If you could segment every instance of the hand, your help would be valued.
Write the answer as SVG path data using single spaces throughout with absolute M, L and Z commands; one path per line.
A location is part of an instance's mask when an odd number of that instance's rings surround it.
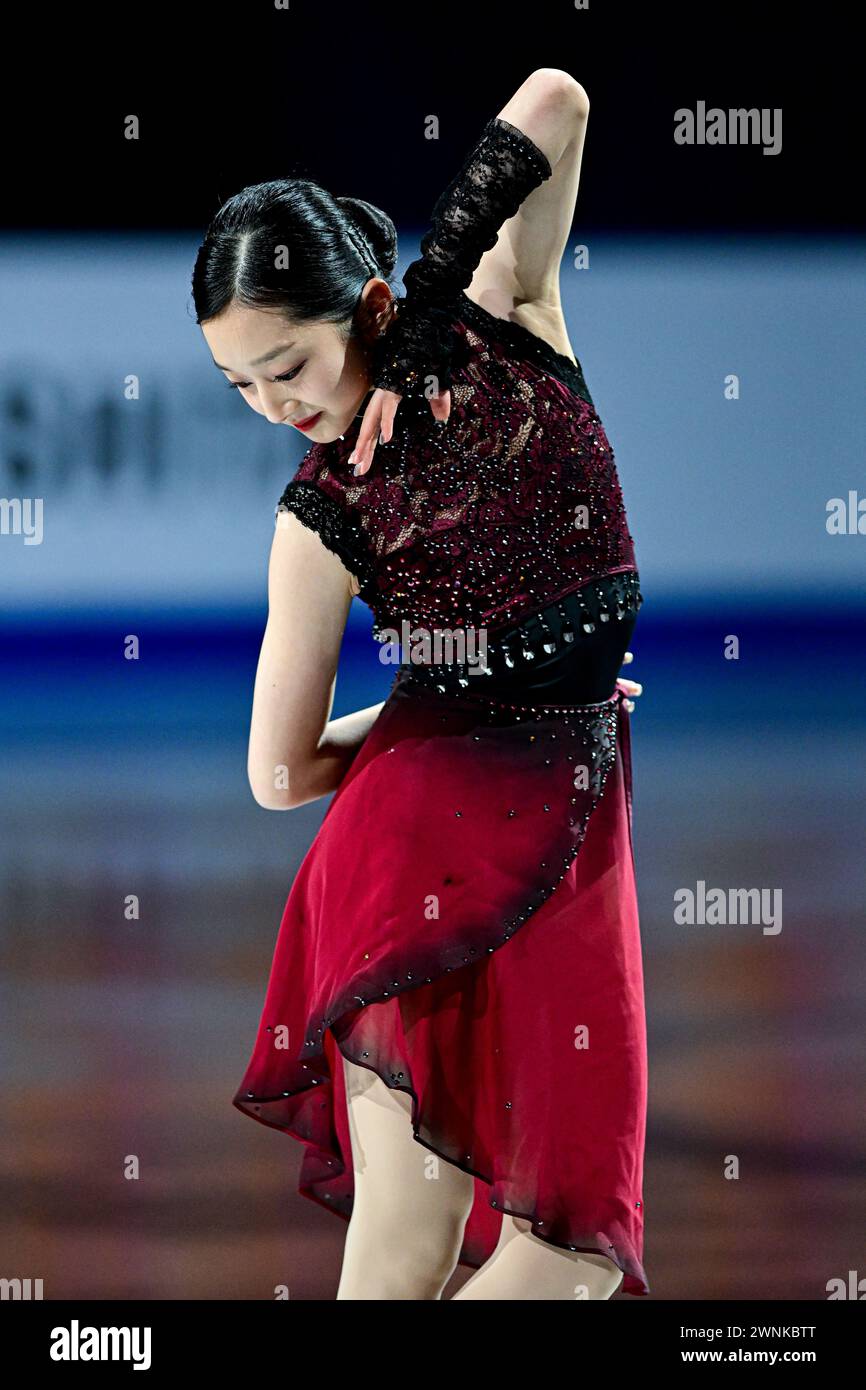
M 370 469 L 377 442 L 388 443 L 392 437 L 395 413 L 402 398 L 400 394 L 381 388 L 376 388 L 365 411 L 355 447 L 348 459 L 349 466 L 353 464 L 356 477 L 364 474 Z M 450 389 L 428 397 L 431 410 L 436 420 L 445 423 L 450 416 L 451 404 Z
M 641 684 L 624 678 L 618 678 L 617 685 L 627 694 L 637 697 L 641 695 L 643 688 Z M 623 706 L 630 712 L 635 708 L 634 701 L 626 698 L 623 702 Z M 632 662 L 634 658 L 632 653 L 628 651 L 624 653 L 623 664 L 628 664 Z

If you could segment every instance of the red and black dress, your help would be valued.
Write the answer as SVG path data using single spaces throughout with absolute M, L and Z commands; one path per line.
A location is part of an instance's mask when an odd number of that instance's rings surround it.
M 370 472 L 356 478 L 349 463 L 360 419 L 337 442 L 312 446 L 278 504 L 312 528 L 358 578 L 385 655 L 401 660 L 384 706 L 338 788 L 291 888 L 282 918 L 256 1044 L 233 1104 L 306 1144 L 298 1190 L 348 1220 L 355 1185 L 341 1054 L 412 1096 L 412 1128 L 419 1143 L 476 1179 L 459 1262 L 478 1268 L 495 1250 L 503 1212 L 531 1220 L 533 1233 L 559 1248 L 605 1254 L 623 1271 L 625 1293 L 649 1293 L 643 1265 L 643 1163 L 647 1092 L 645 1009 L 633 849 L 629 717 L 617 679 L 642 597 L 614 456 L 579 366 L 517 323 L 494 317 L 461 292 L 449 299 L 451 416 L 440 427 L 421 396 L 401 400 L 392 442 L 378 445 Z M 430 641 L 437 633 L 475 637 L 469 644 Z M 478 633 L 487 650 L 478 664 Z

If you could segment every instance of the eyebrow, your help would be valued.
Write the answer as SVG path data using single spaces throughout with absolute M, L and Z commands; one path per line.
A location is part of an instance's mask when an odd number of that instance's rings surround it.
M 276 348 L 263 356 L 251 362 L 250 365 L 256 366 L 272 360 L 290 349 L 294 344 L 294 339 L 293 342 Z M 215 362 L 214 365 L 221 371 L 235 370 Z

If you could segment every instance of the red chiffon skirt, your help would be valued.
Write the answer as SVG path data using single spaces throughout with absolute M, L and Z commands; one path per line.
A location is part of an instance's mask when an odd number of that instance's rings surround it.
M 510 705 L 473 694 L 441 695 L 401 674 L 330 804 L 292 886 L 283 914 L 255 1048 L 232 1104 L 306 1144 L 298 1191 L 347 1220 L 352 1212 L 354 1179 L 341 1053 L 412 1097 L 413 1135 L 424 1147 L 475 1177 L 475 1195 L 458 1260 L 476 1269 L 494 1252 L 504 1212 L 530 1220 L 534 1235 L 566 1250 L 603 1253 L 623 1271 L 625 1293 L 649 1293 L 642 1262 L 644 1208 L 642 1186 L 647 1090 L 646 1037 L 642 964 L 633 858 L 629 716 L 620 685 L 609 700 L 588 706 Z

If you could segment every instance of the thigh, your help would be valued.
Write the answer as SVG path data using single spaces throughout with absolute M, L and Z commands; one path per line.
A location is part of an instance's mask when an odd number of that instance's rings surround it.
M 413 1098 L 405 1092 L 388 1087 L 376 1073 L 343 1057 L 355 1187 L 355 1205 L 384 1200 L 393 1207 L 405 1201 L 416 1213 L 420 1204 L 427 1209 L 449 1209 L 464 1217 L 468 1216 L 474 1196 L 474 1178 L 427 1149 L 414 1136 L 411 1119 Z

